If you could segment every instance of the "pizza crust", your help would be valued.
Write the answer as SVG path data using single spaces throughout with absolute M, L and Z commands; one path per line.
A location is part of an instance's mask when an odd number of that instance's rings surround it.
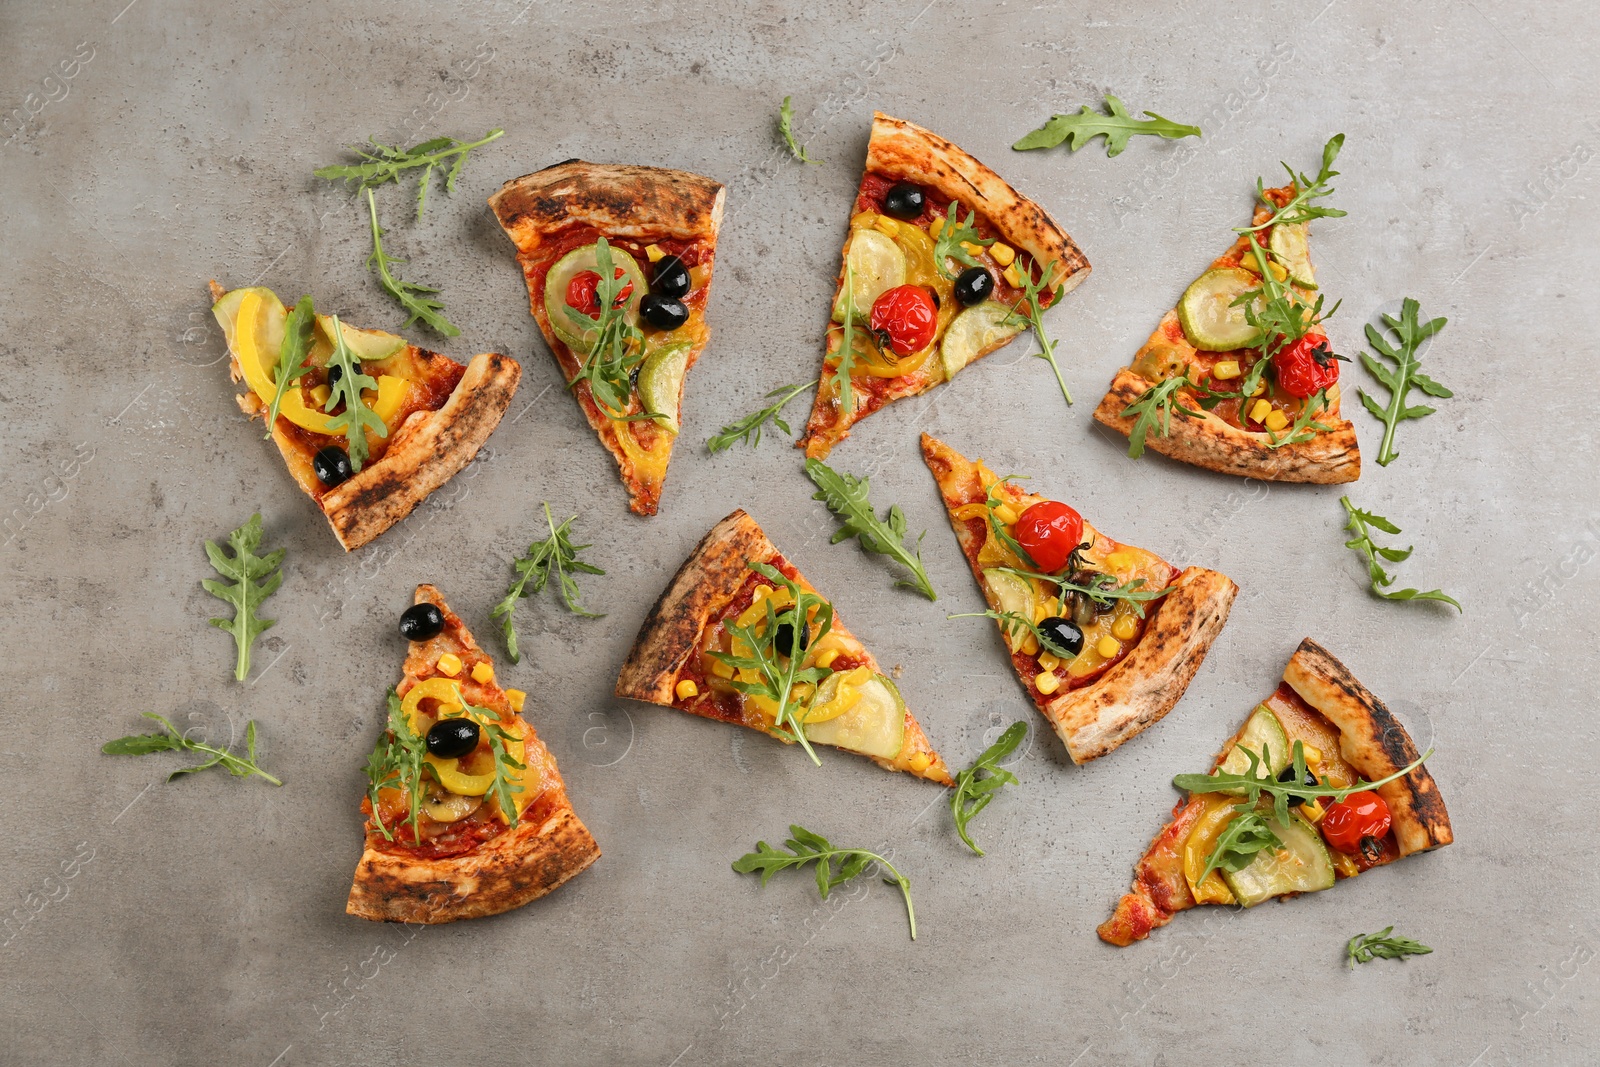
M 1206 411 L 1200 419 L 1180 416 L 1175 410 L 1167 437 L 1153 430 L 1145 436 L 1145 448 L 1216 472 L 1276 482 L 1335 484 L 1354 482 L 1360 475 L 1360 452 L 1353 424 L 1336 414 L 1325 414 L 1318 419 L 1334 428 L 1307 441 L 1272 449 L 1268 446 L 1266 434 L 1247 432 Z M 1128 437 L 1136 419 L 1121 415 L 1152 384 L 1128 368 L 1122 368 L 1112 381 L 1111 388 L 1094 412 L 1094 419 Z
M 771 562 L 781 555 L 752 518 L 738 508 L 712 528 L 676 573 L 647 616 L 621 670 L 614 690 L 617 697 L 672 707 L 678 674 L 699 648 L 704 630 L 718 620 L 749 578 L 748 562 Z M 945 785 L 954 784 L 948 770 L 908 708 L 904 716 L 902 749 L 894 760 L 867 756 L 886 770 L 903 771 Z M 843 623 L 835 607 L 832 631 L 861 643 Z M 917 754 L 926 754 L 932 762 L 922 771 L 913 770 L 907 761 Z M 863 661 L 874 673 L 885 673 L 863 643 Z M 795 582 L 806 592 L 818 593 L 796 570 Z M 692 707 L 679 709 L 694 714 L 706 714 Z
M 525 811 L 518 827 L 505 831 L 469 854 L 441 859 L 418 858 L 377 848 L 383 839 L 375 830 L 369 830 L 347 903 L 347 914 L 372 920 L 435 924 L 502 913 L 542 897 L 592 864 L 601 854 L 591 835 L 573 811 L 555 761 L 529 723 L 528 741 L 543 754 L 541 793 Z M 414 678 L 446 651 L 484 659 L 470 633 L 432 585 L 419 585 L 413 602 L 436 604 L 445 615 L 446 629 L 429 642 L 414 643 L 408 653 L 406 676 Z M 471 700 L 504 701 L 504 693 L 494 685 L 495 698 L 472 688 L 477 684 L 463 678 L 463 693 Z
M 916 124 L 875 111 L 866 160 L 866 170 L 911 181 L 937 192 L 941 205 L 956 200 L 986 217 L 1011 245 L 1025 251 L 1041 268 L 1055 260 L 1049 288 L 1060 288 L 1057 298 L 1077 287 L 1090 274 L 1090 264 L 1075 242 L 1043 208 L 1020 194 L 985 165 L 949 141 Z

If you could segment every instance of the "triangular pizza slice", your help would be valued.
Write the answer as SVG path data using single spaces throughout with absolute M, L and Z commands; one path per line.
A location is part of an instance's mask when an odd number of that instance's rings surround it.
M 824 458 L 856 422 L 894 400 L 919 394 L 948 379 L 968 364 L 1000 348 L 1029 325 L 1024 300 L 1032 286 L 1041 311 L 1086 279 L 1091 265 L 1067 233 L 1039 205 L 1021 195 L 986 166 L 945 139 L 910 122 L 875 113 L 865 167 L 852 214 L 829 326 L 818 392 L 801 444 L 811 458 Z
M 800 743 L 819 764 L 813 745 L 828 745 L 867 756 L 886 769 L 906 772 L 947 786 L 954 782 L 893 682 L 833 608 L 782 555 L 744 510 L 736 510 L 713 528 L 690 555 L 649 613 L 619 674 L 615 695 L 676 708 L 700 716 L 754 728 L 789 743 Z
M 528 288 L 532 312 L 588 422 L 617 461 L 634 513 L 655 515 L 676 438 L 685 376 L 710 340 L 705 313 L 725 195 L 724 187 L 711 179 L 677 170 L 570 160 L 507 182 L 488 201 L 513 244 Z
M 1214 760 L 1211 775 L 1183 775 L 1174 784 L 1189 791 L 1137 865 L 1131 889 L 1097 933 L 1109 943 L 1124 947 L 1170 921 L 1177 912 L 1202 904 L 1239 904 L 1247 908 L 1268 899 L 1321 890 L 1406 856 L 1451 844 L 1453 835 L 1446 807 L 1408 732 L 1392 713 L 1322 646 L 1306 638 L 1292 656 L 1276 691 L 1255 709 Z M 1249 785 L 1257 778 L 1273 784 L 1275 791 Z
M 1333 309 L 1317 288 L 1309 251 L 1309 221 L 1293 221 L 1306 215 L 1307 191 L 1321 195 L 1341 138 L 1326 147 L 1322 174 L 1312 188 L 1296 182 L 1260 191 L 1251 226 L 1188 287 L 1173 310 L 1169 310 L 1129 367 L 1121 368 L 1094 414 L 1095 420 L 1131 438 L 1129 454 L 1137 457 L 1146 448 L 1213 471 L 1271 481 L 1331 484 L 1356 481 L 1360 473 L 1360 452 L 1353 424 L 1340 416 L 1339 362 L 1319 321 Z M 1256 310 L 1254 325 L 1246 314 L 1246 304 Z
M 957 538 L 1004 637 L 1016 674 L 1034 703 L 1056 731 L 1075 764 L 1103 756 L 1164 717 L 1179 700 L 1226 621 L 1238 588 L 1226 575 L 1199 567 L 1180 570 L 1148 550 L 1117 542 L 1091 525 L 1067 504 L 1028 492 L 924 433 L 923 455 L 937 482 Z
M 310 330 L 285 344 L 292 316 L 272 290 L 255 286 L 226 290 L 212 281 L 213 314 L 223 330 L 229 350 L 231 379 L 249 388 L 235 399 L 244 414 L 273 420 L 269 430 L 294 479 L 321 509 L 345 550 L 360 548 L 401 519 L 472 460 L 506 411 L 521 375 L 518 363 L 496 353 L 479 354 L 464 367 L 445 356 L 418 347 L 391 333 L 356 328 L 323 314 L 307 315 L 313 304 L 305 297 L 292 319 Z M 358 396 L 358 412 L 351 413 L 349 396 Z M 342 382 L 346 366 L 356 388 Z M 281 361 L 287 348 L 292 359 L 287 367 Z M 303 353 L 293 348 L 304 340 Z
M 525 693 L 500 688 L 492 662 L 433 585 L 420 585 L 398 625 L 410 643 L 401 681 L 389 694 L 387 724 L 368 762 L 369 790 L 361 808 L 366 815 L 365 842 L 347 905 L 348 914 L 375 920 L 436 924 L 506 912 L 543 896 L 592 864 L 601 852 L 573 810 L 554 757 L 523 715 Z

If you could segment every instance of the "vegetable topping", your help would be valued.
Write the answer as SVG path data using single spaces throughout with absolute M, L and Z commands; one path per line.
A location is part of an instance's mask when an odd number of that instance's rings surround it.
M 931 294 L 926 288 L 916 285 L 901 285 L 883 292 L 872 304 L 869 325 L 881 348 L 889 348 L 897 355 L 906 356 L 926 348 L 933 342 L 937 329 L 937 307 Z
M 1083 519 L 1077 511 L 1064 503 L 1046 500 L 1032 505 L 1023 512 L 1014 525 L 1013 536 L 1034 562 L 1045 571 L 1053 573 L 1065 567 L 1071 555 L 1081 542 L 1083 534 Z

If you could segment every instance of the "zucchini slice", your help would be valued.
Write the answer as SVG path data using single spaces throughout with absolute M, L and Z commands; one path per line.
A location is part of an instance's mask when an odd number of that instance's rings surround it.
M 637 386 L 640 400 L 646 410 L 657 413 L 659 417 L 653 421 L 675 435 L 680 430 L 678 416 L 683 383 L 692 346 L 689 342 L 678 342 L 656 349 L 648 354 L 641 365 Z
M 862 322 L 867 321 L 874 303 L 881 294 L 906 282 L 908 266 L 906 255 L 892 238 L 875 229 L 857 229 L 852 232 L 846 256 L 853 280 L 852 300 L 855 320 Z M 844 322 L 844 292 L 842 285 L 832 312 L 833 321 Z
M 832 719 L 805 725 L 805 734 L 810 740 L 870 756 L 892 760 L 899 755 L 904 742 L 905 705 L 893 683 L 884 675 L 876 674 L 859 687 L 860 699 L 848 710 Z
M 565 255 L 552 266 L 547 274 L 544 296 L 545 310 L 553 332 L 577 354 L 588 355 L 597 339 L 597 330 L 580 328 L 568 313 L 567 292 L 571 279 L 583 271 L 597 271 L 596 252 L 597 244 L 589 244 L 573 250 Z M 614 269 L 621 268 L 633 285 L 624 310 L 624 316 L 629 325 L 637 327 L 639 316 L 639 302 L 649 290 L 645 277 L 636 260 L 625 251 L 611 244 L 610 253 Z
M 1032 582 L 1002 570 L 991 568 L 982 572 L 985 585 L 992 594 L 997 611 L 1014 613 L 1032 621 L 1039 599 Z M 1009 647 L 1013 652 L 1019 649 L 1028 636 L 1028 631 L 1018 628 L 1014 631 L 1010 624 L 1002 621 Z
M 1244 774 L 1250 770 L 1250 761 L 1243 750 L 1247 748 L 1261 760 L 1265 749 L 1265 760 L 1268 771 L 1274 778 L 1291 763 L 1291 745 L 1286 732 L 1277 716 L 1264 705 L 1256 708 L 1246 723 L 1238 740 L 1230 750 L 1215 773 Z M 1243 790 L 1218 790 L 1242 796 Z
M 1235 306 L 1234 301 L 1248 291 L 1261 288 L 1258 276 L 1241 268 L 1218 268 L 1205 272 L 1188 287 L 1177 305 L 1180 323 L 1188 340 L 1199 351 L 1229 351 L 1256 346 L 1261 340 L 1261 331 L 1249 324 L 1245 317 L 1243 306 Z
M 940 358 L 945 378 L 949 378 L 984 352 L 1004 343 L 1022 331 L 1009 307 L 998 301 L 986 300 L 960 312 L 951 322 L 940 345 Z
M 1332 887 L 1336 877 L 1331 855 L 1318 830 L 1292 812 L 1286 825 L 1269 815 L 1264 816 L 1267 824 L 1285 845 L 1282 850 L 1264 849 L 1256 854 L 1252 863 L 1238 872 L 1223 871 L 1223 878 L 1242 907 L 1248 908 L 1265 900 L 1288 893 L 1320 891 Z

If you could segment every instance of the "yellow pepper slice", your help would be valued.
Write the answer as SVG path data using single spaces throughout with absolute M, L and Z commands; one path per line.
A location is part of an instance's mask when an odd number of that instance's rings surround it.
M 445 704 L 460 704 L 459 684 L 444 677 L 433 677 L 420 682 L 409 690 L 402 700 L 402 709 L 413 731 L 423 735 L 427 731 L 421 720 L 420 704 L 422 700 L 430 698 Z M 426 725 L 431 728 L 431 722 Z
M 805 725 L 811 725 L 837 718 L 853 708 L 862 698 L 860 687 L 872 678 L 874 672 L 868 667 L 862 665 L 842 675 L 832 697 L 822 704 L 813 706 L 804 717 Z
M 1234 808 L 1241 801 L 1237 798 L 1221 794 L 1208 794 L 1205 798 L 1205 808 L 1192 827 L 1184 847 L 1183 862 L 1184 874 L 1197 903 L 1235 904 L 1235 898 L 1217 870 L 1210 871 L 1203 880 L 1197 880 L 1220 836 L 1235 814 Z

